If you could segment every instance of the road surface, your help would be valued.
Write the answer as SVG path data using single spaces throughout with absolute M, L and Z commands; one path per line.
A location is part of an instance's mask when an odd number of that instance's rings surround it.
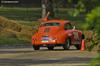
M 96 55 L 96 52 L 94 52 L 82 51 L 73 49 L 67 50 L 62 50 L 64 49 L 57 47 L 59 48 L 55 48 L 55 50 L 51 51 L 47 50 L 47 48 L 42 48 L 42 49 L 38 51 L 34 51 L 31 47 L 27 48 L 23 47 L 25 48 L 0 48 L 0 66 L 88 66 L 90 62 L 90 61 L 93 57 L 94 59 Z

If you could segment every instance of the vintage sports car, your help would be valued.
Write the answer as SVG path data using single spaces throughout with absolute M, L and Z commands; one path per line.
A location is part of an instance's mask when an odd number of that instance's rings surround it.
M 35 50 L 39 50 L 41 46 L 42 47 L 47 47 L 49 51 L 50 50 L 51 50 L 55 49 L 53 48 L 57 46 L 62 46 L 64 50 L 68 50 L 69 49 L 71 45 L 73 45 L 79 50 L 81 47 L 82 39 L 84 39 L 84 33 L 83 35 L 82 31 L 75 29 L 76 28 L 72 26 L 71 22 L 66 20 L 53 19 L 51 20 L 47 20 L 41 23 L 41 24 L 38 29 L 38 30 L 32 37 L 32 45 L 34 49 Z

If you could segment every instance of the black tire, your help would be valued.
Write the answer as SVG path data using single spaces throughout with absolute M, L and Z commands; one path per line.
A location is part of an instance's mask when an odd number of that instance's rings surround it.
M 47 46 L 48 50 L 54 50 L 54 46 Z
M 64 50 L 69 50 L 71 43 L 71 39 L 69 37 L 65 42 L 65 44 L 63 46 Z
M 39 50 L 40 48 L 40 46 L 37 46 L 33 45 L 33 49 L 35 50 Z
M 82 35 L 82 39 L 85 39 L 85 35 L 83 33 Z
M 78 44 L 74 46 L 78 49 L 76 50 L 79 50 L 81 49 L 81 44 Z

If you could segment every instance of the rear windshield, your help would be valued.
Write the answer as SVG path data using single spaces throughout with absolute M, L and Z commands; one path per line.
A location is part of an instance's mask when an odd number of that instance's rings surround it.
M 52 22 L 54 23 L 44 23 L 43 26 L 59 26 L 60 24 L 56 22 Z

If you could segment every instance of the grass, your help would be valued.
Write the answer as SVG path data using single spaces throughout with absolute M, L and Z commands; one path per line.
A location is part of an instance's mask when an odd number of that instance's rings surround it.
M 30 44 L 30 42 L 24 40 L 20 40 L 17 38 L 12 38 L 0 37 L 0 44 L 3 45 L 1 44 L 5 45 L 9 45 L 20 44 Z
M 24 22 L 21 21 L 19 22 L 15 20 L 10 20 L 6 18 L 2 17 L 0 17 L 0 36 L 1 40 L 0 38 L 0 44 L 4 44 L 2 43 L 7 44 L 13 43 L 11 44 L 15 43 L 13 44 L 19 43 L 23 43 L 21 42 L 26 43 L 24 42 L 28 43 L 26 42 L 31 42 L 31 37 L 33 34 L 35 30 L 32 30 L 32 26 L 28 26 L 31 24 L 28 25 L 29 24 L 25 25 Z M 32 25 L 32 22 L 30 22 L 31 23 Z
M 17 19 L 18 23 L 29 26 L 33 27 L 39 25 L 41 23 L 38 21 L 18 21 Z
M 6 7 L 0 7 L 0 15 L 6 17 L 10 19 L 19 20 L 30 21 L 35 20 L 41 17 L 41 9 L 39 8 L 15 8 L 17 7 L 12 8 L 8 7 L 10 8 Z
M 6 17 L 10 19 L 18 20 L 27 21 L 34 21 L 35 19 L 35 21 L 40 18 L 41 18 L 41 8 L 24 8 L 12 7 L 14 8 L 6 7 L 0 7 L 0 15 Z M 66 19 L 79 22 L 83 20 L 84 20 L 84 15 L 82 16 L 80 15 L 76 17 L 72 17 L 73 11 L 73 9 L 63 9 L 59 8 L 61 9 L 55 9 L 55 18 Z
M 37 23 L 36 21 L 41 18 L 41 8 L 25 8 L 11 7 L 13 8 L 7 7 L 0 7 L 0 15 L 8 18 L 9 19 L 17 20 L 17 22 L 21 22 L 19 23 L 27 25 L 32 26 Z M 82 25 L 84 22 L 84 17 L 86 16 L 82 15 L 84 16 L 79 15 L 75 17 L 72 16 L 73 12 L 73 9 L 68 9 L 58 8 L 60 9 L 55 9 L 55 18 L 64 19 L 70 20 L 75 22 L 76 23 L 76 27 L 79 29 L 83 29 L 79 26 Z
M 98 56 L 94 59 L 92 60 L 89 66 L 100 66 L 100 52 L 98 52 Z

